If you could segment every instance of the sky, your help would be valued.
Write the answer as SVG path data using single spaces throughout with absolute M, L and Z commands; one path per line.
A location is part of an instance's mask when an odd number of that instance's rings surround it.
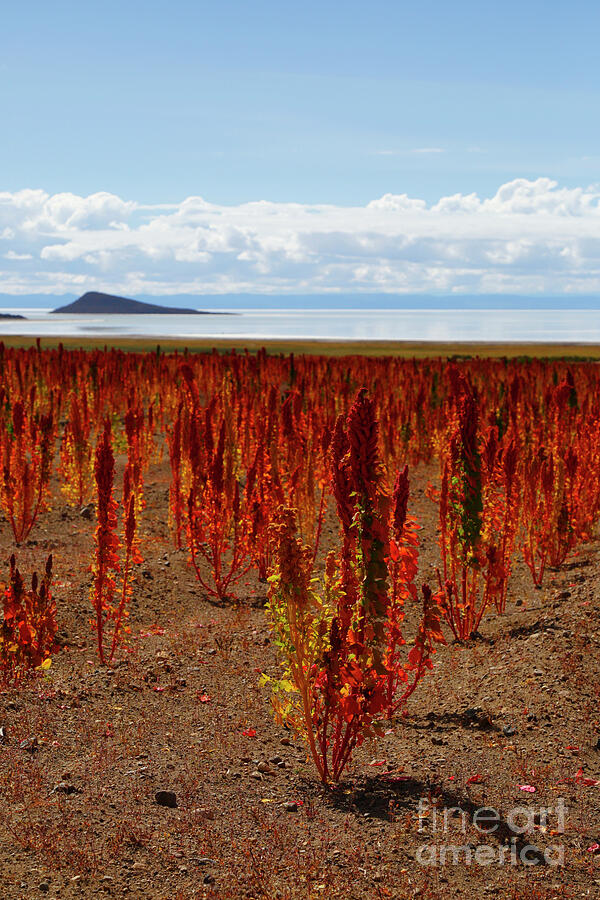
M 600 68 L 597 64 L 598 4 L 576 0 L 567 4 L 507 0 L 501 4 L 439 0 L 248 2 L 69 0 L 29 0 L 3 9 L 0 37 L 0 293 L 19 295 L 100 289 L 143 294 L 214 293 L 424 292 L 595 293 L 600 288 L 600 117 Z

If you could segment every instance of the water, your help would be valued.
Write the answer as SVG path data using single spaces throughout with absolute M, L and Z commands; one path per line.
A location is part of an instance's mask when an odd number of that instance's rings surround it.
M 366 340 L 537 342 L 571 342 L 600 343 L 600 310 L 591 309 L 551 310 L 514 309 L 510 310 L 490 309 L 443 310 L 437 309 L 365 310 L 279 310 L 249 309 L 235 315 L 114 315 L 110 316 L 53 314 L 41 309 L 7 309 L 1 311 L 24 314 L 27 320 L 0 320 L 0 335 L 98 337 L 125 337 L 202 339 L 219 338 L 245 339 Z

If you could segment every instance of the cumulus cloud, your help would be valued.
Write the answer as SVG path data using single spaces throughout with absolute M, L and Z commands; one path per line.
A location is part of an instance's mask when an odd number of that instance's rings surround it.
M 224 207 L 194 195 L 176 204 L 142 204 L 103 192 L 82 197 L 69 193 L 50 195 L 40 189 L 0 193 L 0 292 L 16 294 L 79 292 L 93 288 L 133 294 L 221 293 L 428 292 L 484 293 L 593 292 L 600 290 L 600 187 L 566 188 L 547 178 L 515 180 L 501 186 L 493 197 L 481 197 L 474 193 L 449 195 L 432 204 L 406 194 L 387 193 L 363 206 L 352 207 L 259 201 Z

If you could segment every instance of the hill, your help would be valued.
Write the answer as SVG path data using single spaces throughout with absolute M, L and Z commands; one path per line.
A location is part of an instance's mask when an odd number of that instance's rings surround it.
M 82 314 L 120 314 L 124 315 L 139 314 L 184 314 L 201 315 L 207 313 L 189 308 L 178 308 L 143 302 L 99 292 L 87 292 L 74 302 L 51 311 L 55 313 Z

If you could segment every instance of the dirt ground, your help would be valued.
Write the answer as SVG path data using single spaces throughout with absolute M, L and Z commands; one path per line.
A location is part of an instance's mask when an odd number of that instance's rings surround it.
M 506 616 L 485 618 L 479 639 L 464 647 L 450 641 L 437 652 L 435 668 L 411 698 L 408 712 L 377 745 L 363 745 L 341 785 L 326 789 L 319 784 L 304 748 L 272 720 L 267 688 L 258 687 L 260 672 L 278 672 L 263 609 L 265 586 L 249 576 L 237 605 L 223 608 L 206 600 L 182 551 L 174 550 L 167 524 L 169 471 L 162 465 L 147 475 L 142 547 L 144 562 L 138 567 L 131 611 L 129 644 L 112 669 L 98 666 L 89 595 L 94 523 L 58 498 L 17 553 L 21 571 L 28 574 L 52 552 L 62 648 L 46 675 L 0 695 L 0 894 L 1 898 L 85 898 L 98 896 L 140 898 L 355 898 L 462 897 L 533 898 L 600 897 L 600 804 L 600 754 L 599 611 L 600 544 L 585 545 L 536 592 L 523 562 L 516 563 Z M 412 508 L 423 525 L 420 579 L 434 581 L 437 551 L 434 505 L 424 492 L 436 469 L 412 472 Z M 472 815 L 483 806 L 496 809 L 502 821 L 493 833 L 483 833 Z M 14 547 L 7 523 L 0 524 L 2 578 Z M 155 800 L 158 791 L 175 792 L 176 807 L 162 806 Z M 408 610 L 405 635 L 412 638 L 419 610 Z M 530 820 L 534 833 L 518 835 L 514 828 Z M 335 539 L 332 521 L 325 530 L 327 545 Z M 538 864 L 524 865 L 520 853 Z

